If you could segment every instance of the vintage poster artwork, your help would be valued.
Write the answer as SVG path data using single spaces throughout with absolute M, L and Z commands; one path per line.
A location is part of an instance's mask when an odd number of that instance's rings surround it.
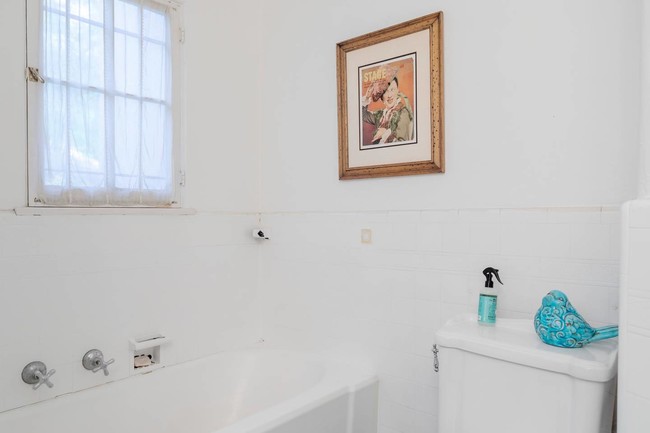
M 417 118 L 416 107 L 417 81 L 416 74 L 417 66 L 416 57 L 416 52 L 358 67 L 359 93 L 359 147 L 360 151 L 396 146 L 417 144 Z
M 431 14 L 337 43 L 337 77 L 339 176 L 341 180 L 440 173 L 445 173 L 444 124 L 442 11 Z

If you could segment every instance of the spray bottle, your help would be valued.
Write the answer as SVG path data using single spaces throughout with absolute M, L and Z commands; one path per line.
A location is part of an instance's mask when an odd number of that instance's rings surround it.
M 499 283 L 503 285 L 498 273 L 498 269 L 490 267 L 484 269 L 483 273 L 486 278 L 485 286 L 480 292 L 478 308 L 478 322 L 480 325 L 493 326 L 496 321 L 497 297 L 497 290 L 493 288 L 495 287 L 491 277 L 495 276 Z

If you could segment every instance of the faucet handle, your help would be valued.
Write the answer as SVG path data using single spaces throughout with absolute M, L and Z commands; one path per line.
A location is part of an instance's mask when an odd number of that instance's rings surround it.
M 107 376 L 109 375 L 108 366 L 114 363 L 115 359 L 111 359 L 105 362 L 101 362 L 103 363 L 92 370 L 94 374 L 100 370 L 102 370 L 104 371 L 104 375 Z
M 44 363 L 40 361 L 34 361 L 25 366 L 22 372 L 22 380 L 26 383 L 32 385 L 33 390 L 37 390 L 40 386 L 44 384 L 51 388 L 55 385 L 49 380 L 55 373 L 57 371 L 53 369 L 49 371 Z
M 104 357 L 102 352 L 98 349 L 94 349 L 87 352 L 84 356 L 82 360 L 82 364 L 84 368 L 93 372 L 96 373 L 103 369 L 105 377 L 109 375 L 108 366 L 114 363 L 115 359 L 111 359 L 107 361 L 104 361 Z

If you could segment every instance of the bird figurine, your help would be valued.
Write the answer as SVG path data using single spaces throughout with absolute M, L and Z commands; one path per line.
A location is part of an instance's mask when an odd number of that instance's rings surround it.
M 534 323 L 536 332 L 543 342 L 550 345 L 566 348 L 580 348 L 589 343 L 618 336 L 618 326 L 614 325 L 598 328 L 594 328 L 577 312 L 569 301 L 565 293 L 558 290 L 551 290 L 542 300 L 542 305 L 536 313 Z

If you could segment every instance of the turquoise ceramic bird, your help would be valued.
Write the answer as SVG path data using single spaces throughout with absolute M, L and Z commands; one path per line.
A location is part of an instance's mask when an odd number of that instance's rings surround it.
M 578 348 L 592 342 L 618 336 L 618 326 L 614 325 L 598 328 L 592 328 L 573 307 L 564 293 L 558 290 L 552 290 L 542 299 L 542 305 L 536 313 L 534 322 L 536 332 L 543 342 L 550 345 L 567 348 Z

